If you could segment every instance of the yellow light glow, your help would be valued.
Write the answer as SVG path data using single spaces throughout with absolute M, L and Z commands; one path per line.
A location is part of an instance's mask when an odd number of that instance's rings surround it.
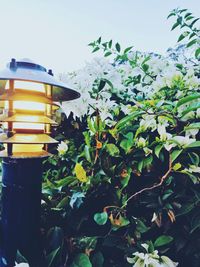
M 43 150 L 43 145 L 27 144 L 29 145 L 25 144 L 13 144 L 13 152 L 39 152 Z
M 21 110 L 34 111 L 43 111 L 44 113 L 46 106 L 46 104 L 42 103 L 35 102 L 23 101 L 13 101 L 13 109 Z M 8 109 L 9 108 L 8 103 L 8 101 L 5 101 L 5 109 Z
M 25 110 L 32 111 L 36 110 L 34 111 L 45 111 L 45 104 L 43 103 L 32 102 L 24 101 L 14 101 L 13 106 L 14 109 Z
M 30 91 L 34 91 L 38 92 L 45 93 L 45 89 L 44 84 L 32 82 L 27 81 L 23 81 L 15 80 L 14 83 L 14 88 L 17 89 L 25 90 Z M 8 90 L 9 88 L 9 81 L 7 81 L 6 84 L 5 89 Z
M 35 123 L 17 122 L 13 122 L 13 129 L 15 130 L 19 129 L 30 130 L 43 130 L 43 132 L 45 128 L 44 124 Z M 6 122 L 2 124 L 5 129 L 8 129 L 8 123 Z
M 27 129 L 40 130 L 44 130 L 44 124 L 28 123 L 20 123 L 16 122 L 18 123 L 13 123 L 13 128 L 16 129 Z

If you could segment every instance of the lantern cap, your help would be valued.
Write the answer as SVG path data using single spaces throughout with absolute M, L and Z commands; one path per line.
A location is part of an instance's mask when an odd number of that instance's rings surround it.
M 6 83 L 8 80 L 12 80 L 27 81 L 39 83 L 52 86 L 52 100 L 57 102 L 68 101 L 79 98 L 81 94 L 74 90 L 69 88 L 66 84 L 62 82 L 57 80 L 53 75 L 53 73 L 51 69 L 48 70 L 44 67 L 40 65 L 35 63 L 29 59 L 22 59 L 18 61 L 15 60 L 17 59 L 12 58 L 10 62 L 10 63 L 7 64 L 7 68 L 1 71 L 0 72 L 0 92 L 1 94 L 5 92 Z

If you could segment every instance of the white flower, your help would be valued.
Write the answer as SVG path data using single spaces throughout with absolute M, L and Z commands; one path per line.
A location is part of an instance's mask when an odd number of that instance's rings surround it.
M 175 141 L 177 144 L 184 148 L 185 148 L 192 143 L 196 141 L 196 139 L 190 138 L 188 137 L 190 136 L 174 136 L 171 140 Z
M 160 140 L 163 141 L 165 141 L 171 138 L 172 136 L 172 135 L 166 132 L 166 127 L 163 125 L 158 124 L 157 128 L 158 126 L 157 130 L 160 136 Z
M 186 130 L 186 136 L 192 136 L 194 139 L 197 134 L 198 134 L 199 130 L 200 129 L 189 129 L 191 130 Z
M 163 260 L 163 265 L 160 266 L 167 267 L 174 267 L 178 266 L 178 263 L 172 261 L 169 257 L 165 256 L 161 256 L 162 262 Z
M 140 128 L 141 126 L 144 130 L 145 132 L 148 128 L 151 129 L 152 131 L 156 130 L 157 126 L 155 116 L 153 115 L 144 115 L 142 120 L 140 122 Z
M 124 114 L 127 115 L 131 113 L 131 105 L 130 104 L 126 105 L 121 104 L 121 109 Z
M 174 262 L 171 259 L 166 256 L 160 256 L 158 255 L 158 251 L 156 250 L 151 253 L 148 253 L 149 244 L 142 244 L 142 245 L 145 249 L 147 253 L 141 253 L 137 252 L 133 253 L 133 258 L 127 258 L 127 260 L 130 264 L 134 264 L 133 267 L 175 267 L 179 264 Z
M 67 152 L 68 148 L 68 146 L 66 142 L 60 141 L 62 142 L 58 145 L 57 149 L 59 153 L 60 156 L 61 154 L 61 156 L 65 154 Z
M 196 117 L 199 118 L 200 118 L 200 108 L 198 108 L 196 112 Z
M 29 264 L 27 263 L 22 263 L 15 265 L 15 267 L 29 267 Z
M 136 139 L 137 145 L 137 147 L 142 148 L 144 148 L 147 144 L 146 138 L 145 140 L 143 137 L 140 137 L 137 141 Z
M 189 165 L 189 169 L 185 169 L 185 170 L 190 172 L 191 173 L 200 173 L 200 167 L 193 165 Z

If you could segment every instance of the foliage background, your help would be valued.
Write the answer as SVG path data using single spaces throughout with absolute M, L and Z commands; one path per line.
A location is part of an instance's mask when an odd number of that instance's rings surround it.
M 44 162 L 45 170 L 43 188 L 42 215 L 42 230 L 47 264 L 52 267 L 65 266 L 75 267 L 80 266 L 88 267 L 93 266 L 100 267 L 104 266 L 121 267 L 130 266 L 126 259 L 136 251 L 145 251 L 141 244 L 148 243 L 151 251 L 158 249 L 160 254 L 167 255 L 181 266 L 189 266 L 198 267 L 200 260 L 200 216 L 199 205 L 200 201 L 199 182 L 200 168 L 199 164 L 200 94 L 200 73 L 199 66 L 200 44 L 198 20 L 186 9 L 172 11 L 168 18 L 175 20 L 172 30 L 179 27 L 182 32 L 178 39 L 179 44 L 173 49 L 169 49 L 166 56 L 135 51 L 133 47 L 122 49 L 119 43 L 115 43 L 111 40 L 104 42 L 101 38 L 89 44 L 94 52 L 102 52 L 104 56 L 86 64 L 85 68 L 60 77 L 81 93 L 81 99 L 62 105 L 63 113 L 57 114 L 57 119 L 61 124 L 54 134 L 61 144 L 58 148 L 58 153 Z

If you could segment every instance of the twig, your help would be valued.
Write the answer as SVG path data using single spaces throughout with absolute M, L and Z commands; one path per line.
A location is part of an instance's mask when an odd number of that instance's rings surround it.
M 144 188 L 130 196 L 126 201 L 125 203 L 121 208 L 123 209 L 127 204 L 130 200 L 142 193 L 148 191 L 152 190 L 161 186 L 168 177 L 172 170 L 172 161 L 170 156 L 169 158 L 169 167 L 167 171 L 161 178 L 160 182 L 157 184 L 152 185 L 154 186 Z

